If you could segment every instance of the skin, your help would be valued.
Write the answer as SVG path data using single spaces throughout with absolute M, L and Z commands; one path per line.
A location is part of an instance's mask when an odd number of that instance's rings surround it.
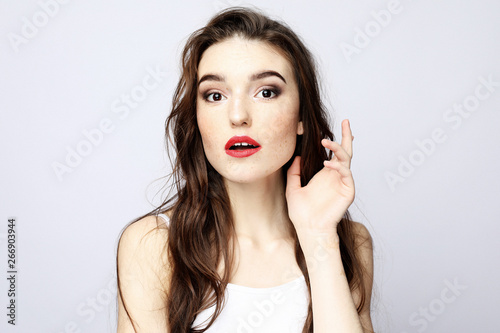
M 304 129 L 299 119 L 299 103 L 297 86 L 290 63 L 277 49 L 263 42 L 246 40 L 235 37 L 211 46 L 204 53 L 199 63 L 198 78 L 208 77 L 199 84 L 196 114 L 206 156 L 211 165 L 222 175 L 232 204 L 236 235 L 235 263 L 229 283 L 259 288 L 281 285 L 302 275 L 294 257 L 292 231 L 296 230 L 308 266 L 314 317 L 314 332 L 373 332 L 370 315 L 370 301 L 373 273 L 373 255 L 370 235 L 363 225 L 354 222 L 358 252 L 367 272 L 365 287 L 369 296 L 359 316 L 354 305 L 360 295 L 359 290 L 350 291 L 342 264 L 336 226 L 354 199 L 354 183 L 350 169 L 353 137 L 347 119 L 342 122 L 342 144 L 325 139 L 320 143 L 335 154 L 304 188 L 300 184 L 300 157 L 297 157 L 288 171 L 286 188 L 281 177 L 281 168 L 293 155 L 297 135 L 302 134 Z M 167 260 L 162 245 L 167 230 L 158 230 L 149 235 L 148 242 L 143 243 L 141 238 L 151 230 L 157 230 L 155 217 L 146 217 L 126 229 L 120 242 L 119 262 L 123 293 L 130 311 L 137 322 L 150 331 L 167 328 L 161 306 L 163 299 L 158 290 L 165 290 L 165 282 L 169 273 L 160 269 Z M 237 158 L 227 155 L 224 149 L 226 143 L 233 135 L 249 135 L 263 147 L 260 151 L 246 158 Z M 133 331 L 120 298 L 118 332 L 124 333 Z M 252 80 L 252 75 L 272 70 L 279 74 L 285 81 L 274 75 Z M 225 268 L 221 265 L 219 269 L 220 276 Z M 280 91 L 276 96 L 271 90 Z

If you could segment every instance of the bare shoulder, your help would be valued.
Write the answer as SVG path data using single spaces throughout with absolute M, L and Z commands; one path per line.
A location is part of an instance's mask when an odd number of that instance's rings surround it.
M 168 231 L 163 220 L 155 216 L 148 216 L 131 224 L 125 228 L 119 240 L 117 258 L 117 266 L 119 289 L 118 298 L 119 302 L 118 325 L 118 332 L 122 333 L 129 332 L 134 332 L 134 328 L 140 327 L 149 331 L 157 331 L 166 329 L 165 312 L 165 304 L 170 273 L 167 242 Z
M 122 272 L 127 273 L 127 270 L 137 271 L 139 268 L 143 275 L 142 278 L 146 279 L 150 278 L 150 275 L 155 275 L 164 281 L 168 274 L 169 269 L 168 260 L 168 248 L 167 244 L 168 234 L 168 230 L 163 219 L 155 216 L 148 216 L 133 223 L 126 227 L 121 236 L 118 247 L 118 269 L 124 268 Z
M 168 231 L 162 218 L 154 216 L 147 216 L 127 226 L 123 232 L 119 242 L 119 251 L 123 250 L 125 255 L 132 256 L 126 259 L 139 256 L 151 256 L 159 258 L 163 255 L 166 249 Z

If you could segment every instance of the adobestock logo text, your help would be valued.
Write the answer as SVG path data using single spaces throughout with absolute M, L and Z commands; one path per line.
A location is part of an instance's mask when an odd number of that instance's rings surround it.
M 62 5 L 67 4 L 70 0 L 45 0 L 43 1 L 38 1 L 38 6 L 41 8 L 35 12 L 30 18 L 23 16 L 21 18 L 22 23 L 20 33 L 15 33 L 11 32 L 7 34 L 12 49 L 17 53 L 19 52 L 19 46 L 22 44 L 26 44 L 31 40 L 38 36 L 40 29 L 44 28 L 50 21 L 52 19 L 57 16 Z

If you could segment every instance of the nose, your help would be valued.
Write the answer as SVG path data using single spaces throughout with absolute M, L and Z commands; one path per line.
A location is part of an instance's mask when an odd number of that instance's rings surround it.
M 246 97 L 242 97 L 234 96 L 229 104 L 229 119 L 231 127 L 245 126 L 243 125 L 250 126 L 251 124 L 251 119 L 249 102 L 244 98 Z

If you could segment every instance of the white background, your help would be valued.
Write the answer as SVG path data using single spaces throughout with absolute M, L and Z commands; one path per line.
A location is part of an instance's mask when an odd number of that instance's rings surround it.
M 390 1 L 276 1 L 252 1 L 256 6 L 288 23 L 304 40 L 318 60 L 327 105 L 332 113 L 336 138 L 340 138 L 340 120 L 349 118 L 355 139 L 352 169 L 356 184 L 356 199 L 350 209 L 356 220 L 365 224 L 374 237 L 376 274 L 372 317 L 377 332 L 498 332 L 500 261 L 499 241 L 499 168 L 500 44 L 499 3 L 495 1 Z M 164 125 L 179 72 L 179 53 L 189 33 L 202 26 L 220 9 L 244 1 L 69 1 L 54 8 L 55 0 L 29 1 L 0 1 L 0 147 L 1 151 L 0 216 L 0 253 L 2 272 L 0 282 L 0 332 L 112 332 L 115 328 L 115 259 L 118 234 L 129 221 L 153 208 L 161 199 L 155 195 L 170 169 L 164 146 Z M 17 326 L 7 325 L 7 218 L 17 217 Z M 143 79 L 156 68 L 162 72 L 155 87 L 127 113 L 120 96 L 140 91 Z M 55 172 L 55 163 L 65 164 L 69 150 L 79 149 L 87 154 L 79 161 L 73 158 L 71 172 Z M 103 120 L 113 129 L 90 144 L 83 132 L 97 129 Z M 388 7 L 394 11 L 382 26 L 374 17 Z M 461 116 L 453 111 L 453 106 L 471 109 Z M 441 132 L 439 142 L 429 143 L 435 131 Z M 391 187 L 386 175 L 401 177 Z M 358 51 L 349 55 L 342 51 L 349 45 Z M 480 80 L 497 82 L 488 88 Z M 371 35 L 362 40 L 360 30 Z

